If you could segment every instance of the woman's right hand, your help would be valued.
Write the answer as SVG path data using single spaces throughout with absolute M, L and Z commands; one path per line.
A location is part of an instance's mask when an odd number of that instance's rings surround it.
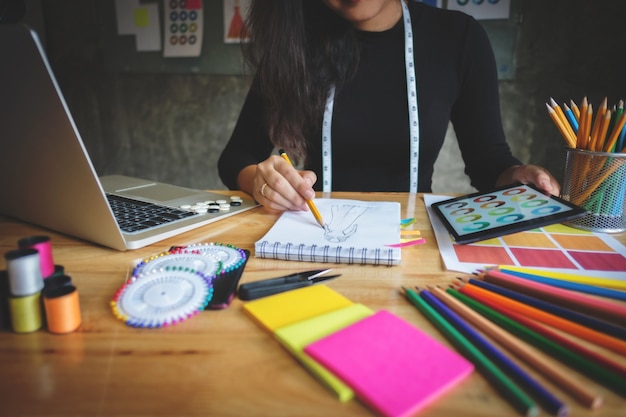
M 315 192 L 312 187 L 318 179 L 313 171 L 299 171 L 288 162 L 280 156 L 273 155 L 264 161 L 256 165 L 249 165 L 241 171 L 238 177 L 238 182 L 241 189 L 249 194 L 260 204 L 269 209 L 278 211 L 295 210 L 309 210 L 306 201 L 315 198 Z

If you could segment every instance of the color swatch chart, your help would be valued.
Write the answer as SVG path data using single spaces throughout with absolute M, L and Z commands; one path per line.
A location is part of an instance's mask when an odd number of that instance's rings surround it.
M 479 232 L 483 232 L 504 227 L 512 227 L 521 222 L 539 221 L 546 216 L 552 216 L 558 213 L 573 212 L 573 208 L 560 201 L 548 197 L 528 186 L 521 185 L 516 187 L 495 191 L 482 195 L 474 195 L 456 199 L 440 207 L 443 215 L 460 237 Z M 516 231 L 521 229 L 512 229 Z
M 430 204 L 449 198 L 445 196 L 424 195 L 425 201 L 444 263 L 447 269 L 468 273 L 493 265 L 507 265 L 531 268 L 548 269 L 571 273 L 577 273 L 609 278 L 626 278 L 626 247 L 610 235 L 585 231 L 559 224 L 552 225 L 465 245 L 460 245 L 455 243 L 436 214 L 431 212 Z

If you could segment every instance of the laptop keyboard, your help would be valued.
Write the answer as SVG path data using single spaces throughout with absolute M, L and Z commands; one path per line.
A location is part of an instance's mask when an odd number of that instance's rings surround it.
M 195 212 L 182 210 L 175 208 L 131 199 L 110 194 L 107 194 L 108 201 L 119 225 L 122 231 L 129 233 L 141 231 L 193 216 L 198 215 Z

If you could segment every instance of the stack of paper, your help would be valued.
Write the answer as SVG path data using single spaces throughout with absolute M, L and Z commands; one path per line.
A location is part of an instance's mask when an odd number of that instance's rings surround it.
M 342 403 L 356 396 L 384 417 L 402 417 L 416 412 L 452 387 L 473 371 L 473 365 L 461 356 L 411 324 L 387 311 L 375 312 L 365 306 L 352 302 L 328 287 L 321 284 L 275 295 L 244 304 L 244 311 L 266 330 L 270 332 L 305 366 L 322 382 L 336 393 Z

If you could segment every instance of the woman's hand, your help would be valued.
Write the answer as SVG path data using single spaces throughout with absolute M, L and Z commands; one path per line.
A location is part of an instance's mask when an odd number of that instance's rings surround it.
M 526 165 L 514 165 L 503 172 L 498 179 L 495 186 L 503 186 L 517 182 L 525 184 L 533 184 L 542 190 L 558 197 L 560 193 L 560 186 L 557 180 L 544 168 L 536 165 Z
M 243 169 L 238 176 L 239 187 L 250 195 L 260 204 L 269 209 L 278 211 L 293 210 L 308 210 L 306 201 L 315 198 L 315 192 L 312 187 L 318 179 L 313 171 L 299 171 L 280 156 L 273 155 L 264 161 L 256 165 L 251 165 Z

